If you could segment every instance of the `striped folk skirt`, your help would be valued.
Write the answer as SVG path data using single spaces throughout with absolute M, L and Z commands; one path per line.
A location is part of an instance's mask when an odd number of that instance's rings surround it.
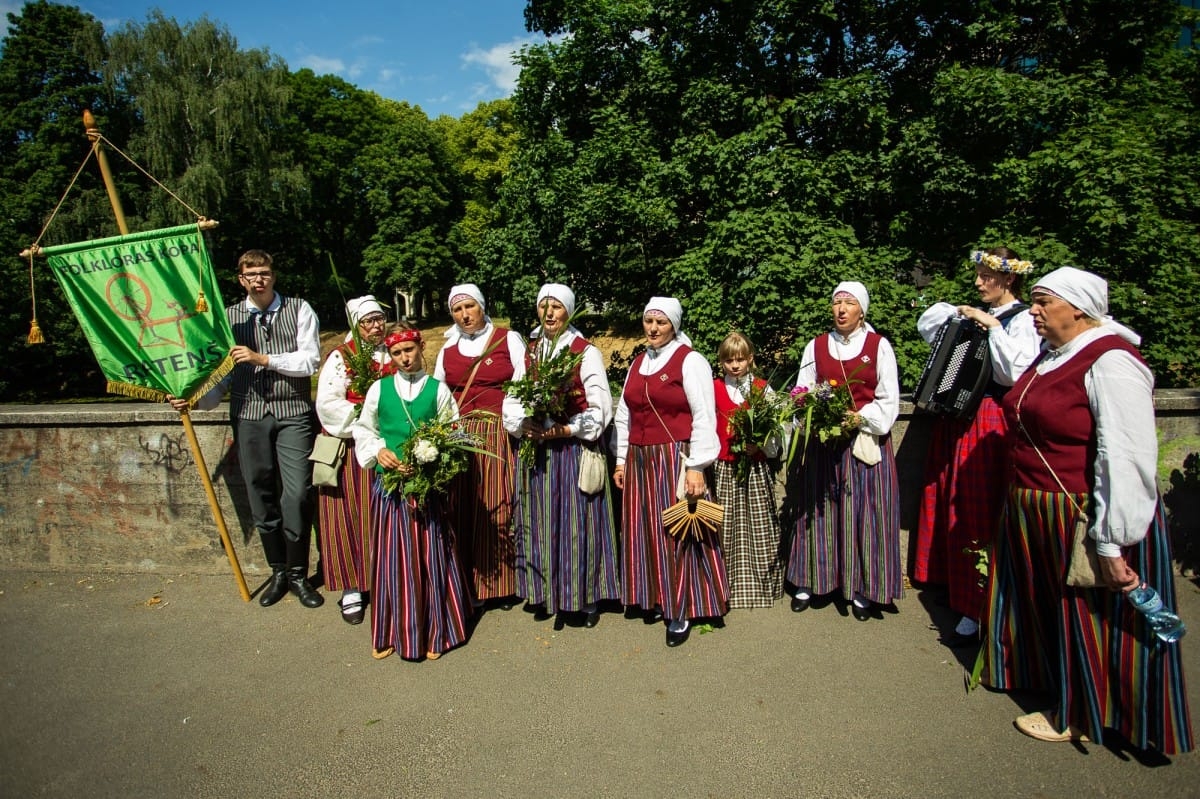
M 493 455 L 470 454 L 471 462 L 467 471 L 457 478 L 449 493 L 451 520 L 458 539 L 458 554 L 477 600 L 507 597 L 517 594 L 515 566 L 515 547 L 511 526 L 516 455 L 508 434 L 497 418 L 467 418 L 464 422 L 466 429 L 482 442 L 482 448 Z
M 782 561 L 780 557 L 780 527 L 775 494 L 775 473 L 767 461 L 752 460 L 747 481 L 743 484 L 737 480 L 735 463 L 717 460 L 714 465 L 717 502 L 723 506 L 722 544 L 730 594 L 730 608 L 772 607 L 774 601 L 782 596 Z
M 723 616 L 728 607 L 728 584 L 723 560 L 719 530 L 700 540 L 687 536 L 678 540 L 667 533 L 662 522 L 662 512 L 676 502 L 677 479 L 684 459 L 679 443 L 629 447 L 624 470 L 624 490 L 622 494 L 622 602 L 646 609 L 660 608 L 666 619 L 675 620 Z
M 857 593 L 876 603 L 887 604 L 903 596 L 903 578 L 900 553 L 900 521 L 898 479 L 890 436 L 880 437 L 882 461 L 870 467 L 853 457 L 849 441 L 821 443 L 814 438 L 809 444 L 804 462 L 794 460 L 789 479 L 790 518 L 794 519 L 786 576 L 790 583 L 820 596 L 839 589 L 847 600 Z
M 417 508 L 395 494 L 384 494 L 379 479 L 372 478 L 372 545 L 375 556 L 372 605 L 372 641 L 377 651 L 393 647 L 402 658 L 416 660 L 431 652 L 440 654 L 466 641 L 466 623 L 471 610 L 469 593 L 456 556 L 452 529 L 445 520 L 442 497 L 430 497 L 427 507 Z
M 976 620 L 983 614 L 985 575 L 979 571 L 980 554 L 993 540 L 1004 502 L 1009 455 L 1005 440 L 1006 427 L 1000 406 L 992 398 L 986 397 L 972 420 L 961 420 L 943 416 L 934 421 L 926 464 L 919 523 L 916 534 L 913 579 L 948 586 L 950 608 L 960 614 Z
M 578 438 L 550 440 L 537 448 L 537 457 L 532 468 L 518 463 L 516 476 L 518 487 L 513 509 L 516 550 L 517 595 L 533 604 L 543 604 L 548 613 L 583 610 L 585 605 L 619 597 L 617 542 L 608 486 L 596 495 L 583 494 L 578 488 L 580 454 L 584 445 Z
M 1160 642 L 1123 594 L 1105 589 L 1075 589 L 1064 584 L 1075 513 L 1068 494 L 1013 487 L 1009 491 L 995 545 L 986 596 L 988 612 L 983 625 L 984 655 L 983 683 L 999 690 L 1046 691 L 1055 696 L 1058 723 L 1078 727 L 1100 745 L 1104 729 L 1114 729 L 1136 747 L 1174 754 L 1192 750 L 1193 744 L 1179 645 Z M 1159 592 L 1166 607 L 1176 610 L 1174 579 L 1166 521 L 1160 499 L 1146 539 L 1122 551 L 1131 568 Z M 1086 495 L 1073 495 L 1076 502 L 1086 504 Z
M 353 442 L 349 441 L 347 454 L 340 468 L 338 487 L 318 487 L 319 549 L 325 588 L 335 591 L 370 591 L 371 565 L 369 541 L 370 472 L 359 466 L 353 452 Z

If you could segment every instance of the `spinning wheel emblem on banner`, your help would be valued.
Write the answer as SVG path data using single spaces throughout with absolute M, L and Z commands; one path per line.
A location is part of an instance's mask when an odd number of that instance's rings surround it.
M 123 272 L 115 275 L 107 282 L 105 291 L 108 304 L 119 317 L 139 323 L 140 329 L 138 344 L 143 347 L 169 346 L 184 347 L 184 336 L 182 328 L 182 321 L 195 315 L 175 301 L 168 301 L 166 306 L 174 310 L 175 315 L 154 319 L 149 315 L 153 304 L 153 296 L 144 282 L 135 275 Z M 165 335 L 157 329 L 165 325 L 173 325 L 175 336 Z

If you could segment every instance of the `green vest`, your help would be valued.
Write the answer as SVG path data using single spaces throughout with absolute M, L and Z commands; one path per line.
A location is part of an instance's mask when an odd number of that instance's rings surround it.
M 385 446 L 402 458 L 402 448 L 414 431 L 414 426 L 437 416 L 437 398 L 440 382 L 431 377 L 427 378 L 424 386 L 415 399 L 408 401 L 401 398 L 395 389 L 395 382 L 405 379 L 400 375 L 387 378 L 381 386 L 378 413 L 379 434 L 385 440 Z M 383 469 L 377 465 L 376 471 L 382 473 Z

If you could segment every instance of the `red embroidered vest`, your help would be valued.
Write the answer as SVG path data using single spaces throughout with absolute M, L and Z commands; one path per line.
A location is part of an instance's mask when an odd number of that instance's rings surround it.
M 717 431 L 720 447 L 719 460 L 731 462 L 736 459 L 730 449 L 733 436 L 732 417 L 737 409 L 748 407 L 748 402 L 736 403 L 729 395 L 724 378 L 714 379 L 714 391 L 717 415 Z M 753 385 L 762 388 L 766 386 L 766 381 L 760 378 L 753 378 Z M 753 457 L 757 460 L 765 460 L 765 455 L 760 451 Z
M 630 367 L 623 397 L 630 414 L 629 423 L 629 444 L 641 446 L 662 444 L 674 441 L 690 441 L 692 422 L 691 410 L 684 390 L 682 366 L 685 358 L 692 350 L 685 345 L 681 345 L 662 369 L 652 375 L 643 375 L 638 371 L 647 354 L 639 354 Z
M 1112 350 L 1124 350 L 1144 363 L 1137 349 L 1115 335 L 1107 335 L 1088 344 L 1061 367 L 1039 376 L 1034 368 L 1047 354 L 1042 354 L 1022 376 L 1004 398 L 1002 406 L 1007 424 L 1012 452 L 1013 482 L 1020 487 L 1055 492 L 1062 490 L 1041 459 L 1018 423 L 1018 408 L 1020 421 L 1066 489 L 1073 493 L 1087 493 L 1093 484 L 1097 443 L 1095 427 L 1083 377 L 1101 355 Z
M 851 393 L 854 400 L 856 409 L 860 409 L 874 400 L 876 387 L 878 380 L 877 370 L 878 352 L 881 336 L 873 332 L 868 332 L 863 348 L 860 354 L 851 359 L 843 361 L 836 359 L 829 353 L 829 342 L 830 334 L 825 334 L 817 339 L 814 344 L 816 375 L 818 382 L 824 382 L 832 379 L 842 382 L 849 380 Z
M 478 409 L 500 414 L 504 396 L 503 383 L 513 378 L 514 368 L 508 346 L 507 329 L 496 327 L 485 348 L 466 397 L 461 396 L 463 389 L 478 359 L 465 356 L 460 352 L 457 343 L 445 348 L 443 355 L 443 368 L 447 385 L 452 389 L 462 414 Z

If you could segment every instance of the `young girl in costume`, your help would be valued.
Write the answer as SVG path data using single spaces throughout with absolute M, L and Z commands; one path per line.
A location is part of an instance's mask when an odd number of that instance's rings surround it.
M 742 333 L 731 332 L 718 348 L 718 357 L 724 376 L 714 381 L 718 436 L 721 449 L 714 466 L 717 502 L 724 507 L 722 539 L 725 565 L 729 581 L 729 603 L 731 608 L 771 607 L 775 599 L 782 597 L 781 560 L 779 556 L 780 528 L 774 488 L 776 475 L 767 458 L 778 455 L 782 442 L 774 435 L 761 448 L 747 441 L 744 455 L 735 454 L 730 447 L 737 441 L 732 419 L 739 408 L 748 408 L 752 388 L 773 394 L 766 381 L 753 375 L 754 347 Z M 744 479 L 739 478 L 738 457 L 749 458 Z
M 374 561 L 373 574 L 372 631 L 374 655 L 378 660 L 396 652 L 407 660 L 431 659 L 464 642 L 471 599 L 456 556 L 453 531 L 446 519 L 444 497 L 431 493 L 420 507 L 399 492 L 385 493 L 381 479 L 385 470 L 396 470 L 407 476 L 415 467 L 401 460 L 404 444 L 422 422 L 436 418 L 457 419 L 459 410 L 448 387 L 425 373 L 421 332 L 409 327 L 390 334 L 384 341 L 397 373 L 374 383 L 368 391 L 354 431 L 356 458 L 364 468 L 375 468 L 372 484 L 371 544 Z

